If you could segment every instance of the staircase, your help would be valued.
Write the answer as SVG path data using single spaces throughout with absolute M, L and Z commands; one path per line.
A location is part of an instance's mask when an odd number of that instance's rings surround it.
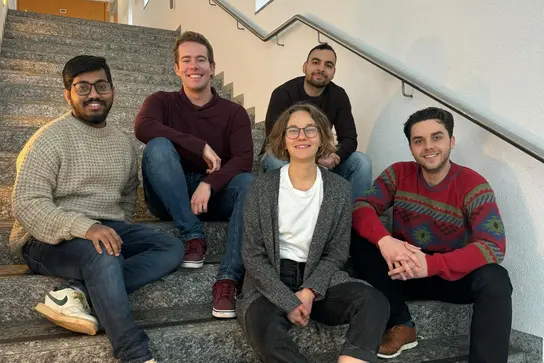
M 39 317 L 33 308 L 56 283 L 59 279 L 31 274 L 21 260 L 9 253 L 8 239 L 13 219 L 10 197 L 15 175 L 15 159 L 26 141 L 38 128 L 69 110 L 64 98 L 61 71 L 66 61 L 74 55 L 87 54 L 105 56 L 112 70 L 116 96 L 108 120 L 133 138 L 141 156 L 143 145 L 133 137 L 133 122 L 140 106 L 146 96 L 158 90 L 173 91 L 179 89 L 180 84 L 173 71 L 172 46 L 176 32 L 23 12 L 9 10 L 0 58 L 0 362 L 114 362 L 108 340 L 103 333 L 93 337 L 78 335 L 57 327 Z M 227 363 L 259 362 L 243 337 L 236 320 L 220 321 L 211 317 L 211 291 L 221 254 L 225 252 L 226 222 L 204 224 L 209 246 L 209 255 L 203 268 L 198 270 L 180 270 L 133 293 L 131 299 L 135 320 L 148 331 L 155 358 L 161 362 L 190 362 L 201 361 Z M 428 301 L 411 303 L 410 308 L 418 325 L 419 346 L 388 362 L 394 363 L 427 362 L 467 362 L 470 307 Z M 328 327 L 313 323 L 306 329 L 293 328 L 292 333 L 301 350 L 318 362 L 334 363 L 347 327 Z M 158 221 L 146 210 L 141 187 L 138 193 L 136 220 L 158 230 L 176 234 L 173 224 Z M 223 85 L 223 74 L 214 78 L 214 86 L 222 96 L 243 104 L 243 96 L 233 97 L 231 85 Z M 512 346 L 509 363 L 532 362 L 527 353 Z M 254 126 L 255 157 L 263 141 L 263 123 Z M 247 111 L 254 123 L 254 109 Z

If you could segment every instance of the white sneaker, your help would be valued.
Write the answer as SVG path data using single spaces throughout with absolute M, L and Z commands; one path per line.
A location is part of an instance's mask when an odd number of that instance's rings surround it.
M 98 328 L 98 320 L 90 314 L 90 308 L 84 293 L 77 289 L 70 288 L 66 288 L 58 291 L 51 291 L 46 294 L 45 303 L 39 303 L 34 309 L 53 323 L 71 331 L 92 335 L 96 335 Z

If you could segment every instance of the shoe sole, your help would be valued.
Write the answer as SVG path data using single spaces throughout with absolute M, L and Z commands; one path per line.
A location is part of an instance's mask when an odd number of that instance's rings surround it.
M 236 318 L 236 312 L 234 311 L 222 311 L 214 309 L 212 309 L 212 316 L 216 317 L 214 318 L 225 319 L 229 319 Z
M 203 267 L 204 261 L 189 261 L 185 262 L 185 261 L 181 263 L 181 267 L 184 268 L 190 268 L 194 269 L 201 268 Z
M 408 350 L 414 348 L 418 345 L 418 342 L 416 340 L 415 342 L 409 343 L 404 345 L 395 353 L 391 355 L 387 355 L 379 353 L 377 355 L 379 358 L 388 359 L 394 358 L 398 356 L 403 352 L 401 351 Z
M 35 310 L 51 322 L 68 330 L 89 335 L 96 335 L 97 331 L 97 327 L 94 323 L 84 319 L 66 316 L 59 313 L 42 303 L 39 303 L 35 308 Z

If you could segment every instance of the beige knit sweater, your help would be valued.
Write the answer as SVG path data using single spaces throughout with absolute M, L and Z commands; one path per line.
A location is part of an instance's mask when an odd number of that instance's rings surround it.
M 134 212 L 138 182 L 138 164 L 136 151 L 129 137 L 109 124 L 103 128 L 95 128 L 86 125 L 68 113 L 39 129 L 29 140 L 19 155 L 17 161 L 17 175 L 12 197 L 13 213 L 16 220 L 10 235 L 10 245 L 13 252 L 21 256 L 22 246 L 32 237 L 44 243 L 55 244 L 75 238 L 84 238 L 87 230 L 101 219 L 123 221 L 130 221 Z

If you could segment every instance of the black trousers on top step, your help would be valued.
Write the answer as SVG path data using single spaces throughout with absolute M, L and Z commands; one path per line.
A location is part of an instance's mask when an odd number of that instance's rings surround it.
M 512 304 L 511 299 L 512 287 L 507 270 L 496 264 L 488 264 L 476 270 L 457 281 L 448 281 L 436 276 L 426 278 L 403 281 L 393 280 L 388 276 L 388 266 L 378 248 L 373 244 L 359 236 L 356 232 L 352 230 L 352 239 L 351 252 L 357 277 L 369 282 L 386 296 L 390 304 L 390 315 L 387 327 L 389 328 L 412 320 L 406 301 L 415 300 L 436 300 L 449 303 L 460 304 L 473 304 L 473 312 L 470 333 L 470 340 L 469 363 L 506 363 L 508 359 L 509 343 L 512 319 Z

